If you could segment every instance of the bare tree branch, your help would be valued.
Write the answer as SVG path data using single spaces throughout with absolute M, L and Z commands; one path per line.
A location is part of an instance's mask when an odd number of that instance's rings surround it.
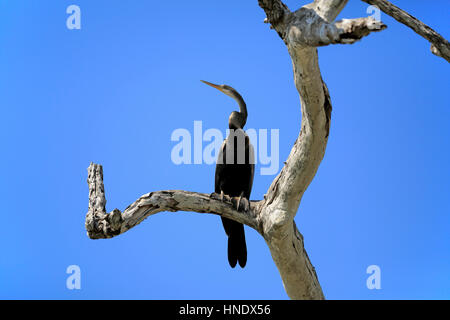
M 287 7 L 281 0 L 258 0 L 259 6 L 265 11 L 269 23 L 277 23 L 285 14 L 289 13 L 289 9 Z
M 380 31 L 386 28 L 385 24 L 370 17 L 355 19 L 346 19 L 333 23 L 334 19 L 344 7 L 348 0 L 317 0 L 313 3 L 304 6 L 292 14 L 281 1 L 269 0 L 259 0 L 259 4 L 265 11 L 267 15 L 266 21 L 271 22 L 272 26 L 286 43 L 292 45 L 297 44 L 301 46 L 315 47 L 324 46 L 332 44 L 351 44 L 366 36 L 370 33 Z
M 328 139 L 331 117 L 332 106 L 327 86 L 323 82 L 319 66 L 316 46 L 327 44 L 326 37 L 336 40 L 327 43 L 350 43 L 343 41 L 352 37 L 343 34 L 354 35 L 355 40 L 378 28 L 370 28 L 372 21 L 367 19 L 338 22 L 334 25 L 332 23 L 347 2 L 342 0 L 322 0 L 305 6 L 293 13 L 285 14 L 285 18 L 282 23 L 278 23 L 275 28 L 286 44 L 293 63 L 295 85 L 300 95 L 301 109 L 302 116 L 300 133 L 283 168 L 280 173 L 272 183 L 266 196 L 266 201 L 262 205 L 261 217 L 263 228 L 263 234 L 282 278 L 285 289 L 291 299 L 325 299 L 313 267 L 303 246 L 303 239 L 293 221 L 304 193 L 315 175 L 324 155 Z M 338 36 L 330 36 L 329 30 L 333 31 L 333 25 Z M 381 24 L 376 24 L 380 30 L 385 27 Z
M 367 18 L 363 18 L 333 22 L 336 17 L 346 4 L 348 0 L 317 0 L 293 13 L 279 0 L 259 0 L 259 5 L 265 10 L 268 20 L 286 44 L 292 60 L 295 84 L 300 96 L 302 118 L 300 126 L 300 133 L 282 170 L 272 183 L 263 201 L 252 202 L 248 214 L 234 210 L 233 201 L 223 203 L 215 196 L 185 191 L 159 191 L 149 193 L 141 197 L 122 212 L 117 209 L 108 214 L 105 208 L 106 203 L 103 182 L 103 174 L 101 165 L 91 164 L 88 170 L 89 198 L 89 208 L 86 218 L 86 228 L 90 237 L 94 239 L 113 237 L 127 231 L 151 215 L 163 211 L 193 211 L 201 213 L 213 213 L 245 224 L 255 229 L 264 237 L 282 279 L 286 291 L 291 299 L 325 299 L 315 271 L 305 250 L 303 238 L 295 224 L 294 219 L 303 195 L 316 173 L 325 153 L 330 127 L 332 105 L 327 87 L 323 81 L 318 63 L 317 46 L 338 43 L 353 43 L 373 31 L 380 31 L 386 26 Z
M 385 0 L 361 0 L 371 5 L 375 5 L 382 11 L 388 15 L 392 17 L 401 23 L 407 26 L 427 40 L 431 43 L 431 52 L 436 55 L 441 57 L 450 62 L 450 43 L 438 33 L 428 26 L 413 16 L 389 2 Z
M 278 230 L 274 225 L 285 225 L 295 217 L 302 196 L 312 180 L 324 155 L 329 132 L 332 105 L 328 90 L 322 79 L 318 61 L 317 51 L 315 47 L 324 42 L 323 34 L 329 34 L 323 30 L 331 30 L 326 26 L 331 26 L 331 20 L 335 18 L 343 8 L 347 1 L 339 0 L 321 0 L 305 6 L 293 13 L 289 14 L 290 18 L 286 20 L 288 33 L 285 39 L 293 63 L 295 84 L 300 95 L 302 116 L 301 129 L 300 134 L 283 168 L 269 189 L 264 206 L 268 207 L 279 208 L 276 220 L 271 214 L 269 219 L 278 223 L 265 223 L 266 230 L 264 234 L 270 234 L 270 230 Z M 384 25 L 367 18 L 344 20 L 336 23 L 335 30 L 340 29 L 342 35 L 346 33 L 357 39 L 369 33 L 371 29 L 384 29 Z M 320 14 L 315 11 L 320 6 Z M 323 17 L 331 19 L 326 21 Z M 372 24 L 377 27 L 370 27 Z
M 142 196 L 122 212 L 116 208 L 111 213 L 106 213 L 105 205 L 106 201 L 103 182 L 103 170 L 101 165 L 91 163 L 88 169 L 89 200 L 89 209 L 86 218 L 86 227 L 88 235 L 91 239 L 100 239 L 111 238 L 127 231 L 140 223 L 146 218 L 159 212 L 167 211 L 171 212 L 184 211 L 189 211 L 201 213 L 209 213 L 219 215 L 243 223 L 259 232 L 259 223 L 258 218 L 259 206 L 259 202 L 251 202 L 249 212 L 245 213 L 236 210 L 236 199 L 227 199 L 223 202 L 219 199 L 219 195 L 198 193 L 178 190 L 159 191 L 146 194 Z
M 376 32 L 384 30 L 387 26 L 381 22 L 371 17 L 360 18 L 356 19 L 344 19 L 340 21 L 328 23 L 313 10 L 306 8 L 302 8 L 296 12 L 294 16 L 291 17 L 289 26 L 287 29 L 286 42 L 292 45 L 297 44 L 301 46 L 316 47 L 324 46 L 332 44 L 352 44 L 360 40 L 372 32 Z M 306 20 L 310 21 L 307 25 L 303 22 Z
M 265 12 L 267 17 L 264 22 L 267 23 L 269 22 L 283 40 L 285 36 L 285 32 L 284 28 L 285 24 L 285 20 L 290 16 L 290 12 L 287 6 L 280 0 L 258 0 L 259 5 Z
M 312 8 L 316 11 L 318 15 L 322 17 L 325 21 L 330 22 L 334 21 L 339 14 L 344 8 L 349 0 L 316 0 L 311 4 Z
M 339 39 L 336 43 L 348 44 L 352 44 L 357 41 L 368 35 L 372 32 L 376 32 L 381 31 L 387 28 L 385 24 L 371 17 L 365 17 L 367 18 L 349 19 L 344 19 L 339 21 L 334 24 L 339 31 Z
M 235 211 L 237 198 L 232 198 L 222 203 L 217 194 L 207 194 L 176 190 L 151 192 L 141 197 L 122 212 L 116 208 L 111 213 L 106 213 L 106 201 L 103 182 L 103 169 L 101 165 L 91 163 L 88 169 L 89 201 L 89 208 L 86 218 L 86 228 L 90 239 L 105 239 L 117 236 L 129 230 L 140 223 L 148 217 L 159 212 L 168 211 L 172 212 L 181 211 L 189 211 L 201 213 L 210 213 L 222 216 L 243 223 L 256 230 L 264 236 L 261 218 L 261 209 L 264 201 L 252 201 L 248 212 Z M 293 222 L 290 228 L 284 232 L 279 232 L 277 236 L 266 240 L 276 262 L 281 264 L 294 266 L 297 271 L 296 276 L 286 282 L 286 290 L 299 293 L 290 297 L 297 299 L 324 299 L 314 268 L 310 262 L 303 245 L 303 238 Z

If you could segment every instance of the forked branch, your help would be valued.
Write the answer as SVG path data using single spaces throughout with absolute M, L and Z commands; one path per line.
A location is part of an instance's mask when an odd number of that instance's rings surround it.
M 149 216 L 162 211 L 188 211 L 216 214 L 243 223 L 258 231 L 264 238 L 271 252 L 272 257 L 280 273 L 287 294 L 293 299 L 325 299 L 314 268 L 311 263 L 306 252 L 303 239 L 294 222 L 302 197 L 315 175 L 324 156 L 330 129 L 332 104 L 327 87 L 322 79 L 318 61 L 317 47 L 336 43 L 346 44 L 353 43 L 373 32 L 380 31 L 387 27 L 384 24 L 371 18 L 364 18 L 334 21 L 349 0 L 316 0 L 292 13 L 281 0 L 258 0 L 259 4 L 267 16 L 267 20 L 277 32 L 286 45 L 292 60 L 295 85 L 300 95 L 301 113 L 300 133 L 284 166 L 269 188 L 264 200 L 252 201 L 248 213 L 235 210 L 235 199 L 223 202 L 215 195 L 175 190 L 151 192 L 142 196 L 122 212 L 118 208 L 107 214 L 102 169 L 101 165 L 91 164 L 88 170 L 89 198 L 89 208 L 86 218 L 86 228 L 90 237 L 94 239 L 114 237 L 129 230 Z M 384 0 L 362 0 L 368 3 L 377 5 L 384 11 L 412 28 L 433 43 L 437 53 L 448 60 L 449 47 L 447 41 L 416 19 Z

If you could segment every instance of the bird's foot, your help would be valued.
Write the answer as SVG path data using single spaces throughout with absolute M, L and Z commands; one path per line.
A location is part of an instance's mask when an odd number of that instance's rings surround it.
M 214 192 L 210 194 L 210 198 L 216 200 L 220 200 L 222 202 L 227 202 L 231 203 L 231 197 L 223 193 L 223 191 L 219 194 L 215 192 Z
M 218 198 L 218 200 L 220 200 L 222 202 L 229 202 L 230 204 L 231 200 L 231 197 L 225 194 L 224 193 L 222 190 Z
M 237 201 L 236 208 L 238 212 L 239 210 L 240 212 L 240 208 L 244 209 L 241 211 L 245 212 L 248 212 L 250 208 L 250 201 L 246 198 L 244 196 L 240 196 Z

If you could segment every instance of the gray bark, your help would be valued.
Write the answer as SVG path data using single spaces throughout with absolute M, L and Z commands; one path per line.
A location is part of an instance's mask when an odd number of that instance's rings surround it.
M 91 164 L 88 170 L 89 198 L 89 210 L 86 217 L 86 228 L 91 239 L 111 238 L 127 231 L 141 222 L 149 216 L 162 211 L 188 211 L 216 214 L 243 223 L 259 232 L 265 240 L 282 279 L 286 292 L 291 299 L 325 299 L 314 268 L 309 259 L 304 246 L 303 238 L 294 221 L 303 195 L 316 173 L 325 153 L 330 127 L 332 105 L 327 87 L 322 78 L 318 62 L 317 47 L 332 44 L 351 44 L 374 32 L 383 30 L 386 26 L 382 23 L 371 18 L 347 19 L 335 22 L 334 20 L 349 0 L 317 0 L 292 13 L 280 0 L 258 0 L 259 4 L 267 16 L 266 22 L 271 24 L 286 45 L 292 60 L 295 84 L 300 96 L 301 110 L 302 116 L 299 135 L 284 166 L 269 188 L 263 200 L 259 201 L 252 201 L 248 212 L 239 212 L 234 209 L 236 198 L 222 203 L 216 194 L 209 195 L 185 191 L 161 191 L 148 193 L 137 200 L 122 212 L 116 209 L 107 214 L 105 207 L 106 202 L 103 184 L 103 174 L 101 165 Z
M 254 229 L 259 230 L 259 224 L 257 212 L 260 212 L 260 202 L 256 201 L 250 202 L 250 208 L 248 212 L 235 211 L 237 198 L 226 198 L 221 202 L 219 195 L 199 193 L 179 190 L 172 190 L 152 192 L 146 194 L 142 196 L 122 212 L 116 208 L 108 214 L 105 207 L 106 201 L 103 180 L 103 169 L 101 165 L 91 163 L 88 169 L 88 182 L 90 194 L 89 199 L 89 207 L 85 223 L 88 236 L 92 239 L 105 239 L 114 237 L 123 233 L 134 227 L 148 217 L 162 211 L 176 212 L 177 211 L 188 211 L 202 213 L 210 213 L 215 214 L 238 221 Z

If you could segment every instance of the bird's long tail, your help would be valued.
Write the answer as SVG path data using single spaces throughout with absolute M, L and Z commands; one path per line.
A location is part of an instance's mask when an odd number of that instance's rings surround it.
M 247 260 L 247 251 L 245 237 L 245 233 L 243 224 L 237 222 L 226 218 L 222 218 L 223 225 L 226 232 L 228 236 L 228 260 L 231 267 L 234 268 L 238 262 L 241 267 L 244 268 L 246 264 Z

